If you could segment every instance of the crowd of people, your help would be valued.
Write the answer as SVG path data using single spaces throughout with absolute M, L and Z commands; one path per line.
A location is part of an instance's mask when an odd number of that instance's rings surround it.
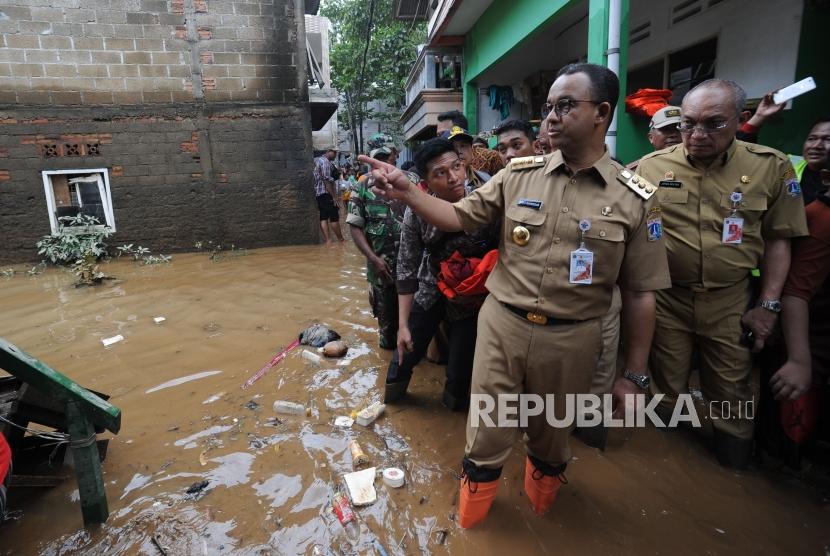
M 666 106 L 652 115 L 647 136 L 655 151 L 626 165 L 610 156 L 604 140 L 616 108 L 620 85 L 614 72 L 594 64 L 571 64 L 560 70 L 549 91 L 538 128 L 526 121 L 507 120 L 494 129 L 495 150 L 470 133 L 462 113 L 448 112 L 438 117 L 437 137 L 422 144 L 406 168 L 398 168 L 395 145 L 383 145 L 358 158 L 367 172 L 358 180 L 353 168 L 344 169 L 341 190 L 331 163 L 337 153 L 330 151 L 315 161 L 315 189 L 324 239 L 341 239 L 338 204 L 348 207 L 346 222 L 355 245 L 366 258 L 370 305 L 378 322 L 380 348 L 393 350 L 385 379 L 385 402 L 404 403 L 414 369 L 430 351 L 447 366 L 442 402 L 452 411 L 468 411 L 472 396 L 612 394 L 621 406 L 638 394 L 663 395 L 657 411 L 670 414 L 679 396 L 689 393 L 694 370 L 705 403 L 698 408 L 711 433 L 713 452 L 723 466 L 746 470 L 757 447 L 796 462 L 809 437 L 828 439 L 830 396 L 830 195 L 830 119 L 819 119 L 806 133 L 802 154 L 792 157 L 755 142 L 761 125 L 784 108 L 766 94 L 753 115 L 746 111 L 746 94 L 737 83 L 713 78 L 688 91 L 680 106 Z M 537 414 L 523 428 L 468 424 L 459 505 L 459 525 L 470 528 L 485 518 L 495 497 L 502 469 L 520 433 L 528 436 L 524 488 L 535 511 L 543 515 L 554 503 L 570 458 L 569 440 L 574 427 L 554 427 Z M 607 430 L 602 424 L 575 431 L 587 444 L 603 448 Z M 751 375 L 759 366 L 762 377 L 758 408 Z M 553 410 L 561 418 L 564 403 Z

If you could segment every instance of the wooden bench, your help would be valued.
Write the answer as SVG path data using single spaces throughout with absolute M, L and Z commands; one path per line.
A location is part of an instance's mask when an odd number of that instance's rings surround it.
M 75 474 L 78 482 L 83 520 L 86 525 L 106 522 L 109 513 L 98 448 L 96 434 L 105 430 L 118 434 L 121 422 L 121 411 L 100 396 L 82 387 L 64 375 L 0 337 L 0 368 L 24 383 L 25 392 L 30 401 L 26 406 L 29 412 L 11 421 L 24 428 L 31 421 L 55 428 L 62 428 L 69 433 L 69 444 L 74 460 Z M 15 395 L 0 396 L 0 408 L 13 415 L 21 402 Z M 15 435 L 22 438 L 22 431 L 9 429 L 9 442 L 14 448 Z M 36 398 L 40 402 L 30 402 Z

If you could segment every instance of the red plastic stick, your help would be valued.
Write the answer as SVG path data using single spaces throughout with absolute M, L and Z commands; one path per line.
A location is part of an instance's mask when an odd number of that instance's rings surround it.
M 268 363 L 247 380 L 242 386 L 243 390 L 248 388 L 263 376 L 274 366 L 285 358 L 289 352 L 300 345 L 299 339 L 295 339 L 281 351 Z

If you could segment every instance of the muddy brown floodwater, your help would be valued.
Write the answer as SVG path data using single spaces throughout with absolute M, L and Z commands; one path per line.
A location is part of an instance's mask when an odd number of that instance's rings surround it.
M 390 555 L 413 554 L 829 554 L 830 510 L 826 501 L 802 483 L 770 471 L 731 472 L 720 468 L 700 445 L 683 433 L 666 433 L 655 430 L 613 431 L 605 453 L 572 441 L 575 457 L 557 503 L 547 517 L 534 516 L 522 491 L 523 451 L 519 444 L 505 469 L 496 503 L 483 527 L 465 532 L 456 526 L 457 472 L 463 448 L 465 418 L 440 406 L 442 371 L 436 365 L 422 364 L 414 377 L 409 401 L 392 407 L 370 428 L 336 429 L 333 419 L 380 397 L 388 353 L 377 348 L 376 324 L 368 309 L 362 257 L 350 246 L 263 249 L 213 262 L 204 254 L 176 255 L 170 265 L 146 266 L 118 260 L 102 267 L 119 280 L 93 288 L 74 288 L 72 274 L 54 268 L 37 277 L 0 278 L 0 335 L 86 386 L 107 393 L 123 413 L 121 433 L 112 438 L 103 470 L 111 514 L 105 526 L 84 530 L 74 478 L 51 490 L 9 494 L 11 508 L 22 510 L 22 518 L 0 528 L 0 554 L 160 554 L 153 537 L 172 555 L 231 554 L 311 554 L 317 544 L 342 554 L 375 554 L 372 542 L 377 538 Z M 362 537 L 353 549 L 329 507 L 332 488 L 352 464 L 347 442 L 356 437 L 375 466 L 395 465 L 406 470 L 407 486 L 393 491 L 377 480 L 378 502 L 358 510 Z M 340 332 L 351 348 L 346 358 L 312 366 L 297 350 L 246 391 L 239 387 L 302 329 L 318 320 Z M 310 416 L 274 416 L 274 400 L 296 401 L 312 407 Z M 185 494 L 186 488 L 203 479 L 210 484 L 198 499 Z M 118 334 L 126 339 L 105 349 L 100 339 Z

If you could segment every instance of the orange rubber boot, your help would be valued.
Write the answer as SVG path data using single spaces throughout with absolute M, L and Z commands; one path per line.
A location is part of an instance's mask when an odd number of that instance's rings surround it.
M 463 476 L 460 482 L 459 513 L 459 525 L 466 529 L 474 526 L 485 519 L 495 498 L 498 487 L 499 479 L 487 482 L 472 482 L 469 477 Z
M 525 491 L 535 512 L 539 515 L 544 515 L 556 501 L 558 491 L 561 485 L 567 483 L 567 481 L 561 472 L 557 475 L 547 475 L 542 473 L 533 463 L 528 456 L 526 463 L 524 483 Z

